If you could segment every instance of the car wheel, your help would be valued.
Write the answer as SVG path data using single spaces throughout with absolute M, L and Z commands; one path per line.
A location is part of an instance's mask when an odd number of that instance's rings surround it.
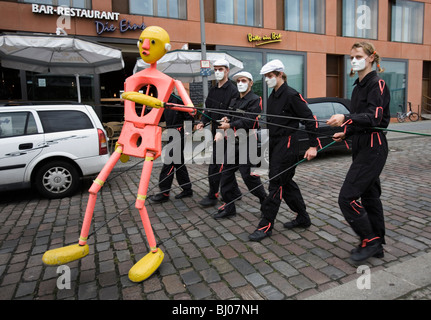
M 40 167 L 35 176 L 35 186 L 38 192 L 43 196 L 47 198 L 53 199 L 67 197 L 73 195 L 77 190 L 80 184 L 80 177 L 76 168 L 68 162 L 62 161 L 53 161 Z

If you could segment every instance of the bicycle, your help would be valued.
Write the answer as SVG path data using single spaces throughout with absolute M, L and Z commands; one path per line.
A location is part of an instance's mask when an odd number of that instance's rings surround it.
M 419 114 L 411 110 L 411 102 L 408 102 L 409 107 L 409 111 L 407 113 L 403 112 L 403 106 L 401 105 L 399 105 L 401 112 L 397 112 L 397 119 L 400 123 L 405 121 L 408 117 L 410 121 L 415 122 L 419 120 Z

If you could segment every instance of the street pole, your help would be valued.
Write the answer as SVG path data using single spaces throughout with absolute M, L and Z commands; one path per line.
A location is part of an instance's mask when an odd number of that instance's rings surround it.
M 201 60 L 206 60 L 206 48 L 205 29 L 205 25 L 204 4 L 204 0 L 200 0 L 200 18 L 201 38 Z M 208 79 L 206 75 L 202 75 L 203 96 L 203 102 L 204 104 L 208 94 Z

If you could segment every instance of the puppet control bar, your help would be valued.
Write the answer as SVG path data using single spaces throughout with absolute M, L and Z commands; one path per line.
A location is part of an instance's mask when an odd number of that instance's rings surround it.
M 140 103 L 149 107 L 158 108 L 156 109 L 163 108 L 170 108 L 174 110 L 182 111 L 190 113 L 190 109 L 194 109 L 195 113 L 198 108 L 191 105 L 189 106 L 181 106 L 174 104 L 169 103 L 165 103 L 158 99 L 153 97 L 134 92 L 125 92 L 122 96 L 123 99 L 131 100 Z M 431 134 L 425 133 L 406 131 L 377 127 L 373 127 L 372 129 L 409 134 L 425 136 L 431 136 Z M 311 120 L 312 119 L 299 119 L 303 120 L 316 121 L 315 119 Z M 294 119 L 298 119 L 298 118 L 291 117 Z

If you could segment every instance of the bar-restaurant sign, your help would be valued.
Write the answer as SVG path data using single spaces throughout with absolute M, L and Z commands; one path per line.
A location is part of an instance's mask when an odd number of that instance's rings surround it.
M 75 18 L 94 19 L 97 34 L 100 35 L 106 32 L 114 32 L 118 30 L 122 33 L 129 31 L 140 30 L 144 30 L 146 27 L 144 23 L 140 24 L 132 24 L 129 20 L 123 19 L 119 20 L 120 13 L 116 12 L 110 12 L 95 10 L 76 8 L 72 8 L 65 6 L 59 6 L 55 7 L 50 5 L 32 4 L 32 11 L 34 14 L 57 15 L 60 19 L 64 20 L 61 23 L 65 29 L 70 28 L 71 27 L 66 25 L 71 18 Z
M 259 46 L 271 43 L 281 42 L 282 41 L 282 37 L 281 33 L 272 32 L 270 35 L 254 35 L 250 33 L 246 35 L 249 43 L 255 43 L 256 46 Z

